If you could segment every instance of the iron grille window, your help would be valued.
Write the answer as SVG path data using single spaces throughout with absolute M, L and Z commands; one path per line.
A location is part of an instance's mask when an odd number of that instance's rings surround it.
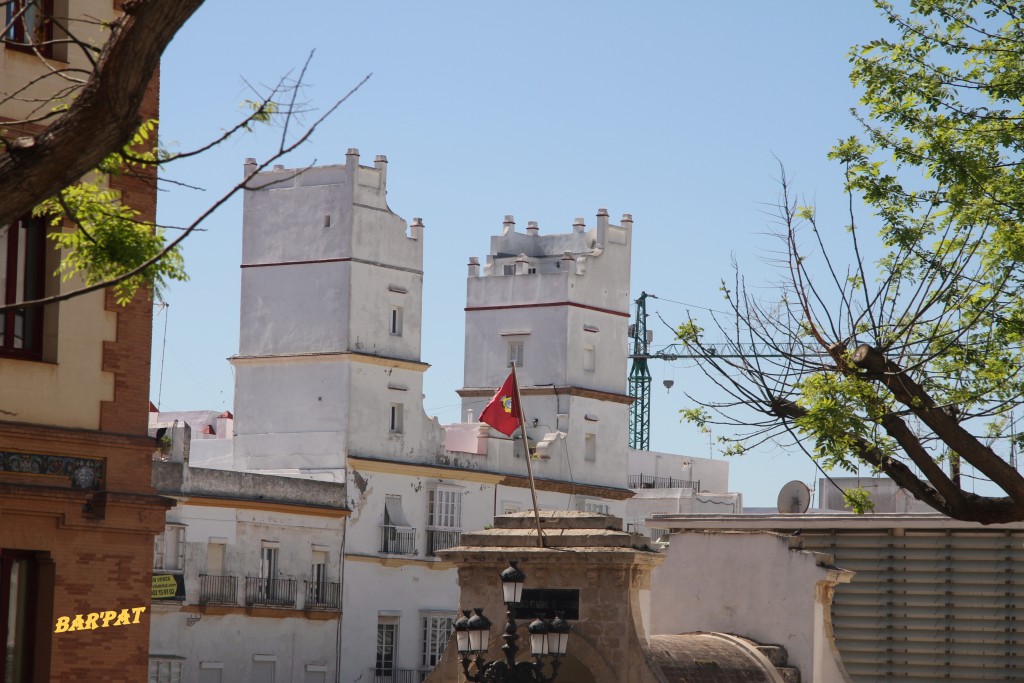
M 390 619 L 386 621 L 379 621 L 377 627 L 377 646 L 375 666 L 375 676 L 389 676 L 395 671 L 395 654 L 397 645 L 398 629 L 398 624 L 397 620 Z
M 453 618 L 449 615 L 424 615 L 421 620 L 422 630 L 421 653 L 421 666 L 428 672 L 439 662 L 453 627 Z
M 429 508 L 428 513 L 428 542 L 430 555 L 435 555 L 437 551 L 459 545 L 461 540 L 462 491 L 440 488 L 429 490 L 428 497 Z

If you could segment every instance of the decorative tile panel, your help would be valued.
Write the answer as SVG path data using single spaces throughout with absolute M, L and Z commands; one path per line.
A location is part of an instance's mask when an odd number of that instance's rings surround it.
M 99 459 L 64 456 L 20 453 L 0 450 L 0 472 L 11 472 L 61 477 L 69 479 L 73 488 L 85 490 L 99 490 L 104 477 L 104 461 Z

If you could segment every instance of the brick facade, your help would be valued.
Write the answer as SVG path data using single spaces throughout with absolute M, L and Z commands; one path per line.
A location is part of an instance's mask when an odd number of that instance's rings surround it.
M 117 305 L 110 290 L 93 304 L 85 299 L 55 306 L 63 347 L 44 361 L 0 358 L 0 580 L 0 619 L 6 619 L 16 601 L 9 597 L 27 581 L 28 609 L 17 612 L 26 625 L 20 634 L 24 646 L 20 672 L 4 674 L 17 683 L 72 680 L 147 681 L 154 535 L 163 530 L 166 511 L 174 502 L 157 495 L 151 484 L 153 440 L 147 436 L 152 317 L 152 295 L 143 289 L 126 308 Z M 58 618 L 145 607 L 136 624 L 54 633 Z M 115 177 L 110 184 L 146 220 L 156 219 L 155 173 L 146 178 Z M 40 408 L 40 388 L 31 379 L 41 377 L 56 388 L 51 418 Z M 67 362 L 80 330 L 105 330 L 93 348 L 80 346 L 72 362 Z M 154 76 L 140 113 L 144 119 L 158 115 L 158 78 Z M 111 6 L 106 0 L 83 2 L 80 11 L 102 18 Z M 78 406 L 89 403 L 72 418 L 59 406 Z

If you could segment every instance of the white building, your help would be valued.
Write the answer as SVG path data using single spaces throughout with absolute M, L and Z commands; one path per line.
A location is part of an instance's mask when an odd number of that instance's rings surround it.
M 1024 522 L 984 525 L 950 519 L 938 513 L 882 513 L 858 514 L 821 511 L 807 514 L 666 516 L 650 523 L 671 528 L 672 538 L 665 562 L 652 574 L 651 591 L 659 597 L 652 609 L 653 633 L 676 633 L 694 629 L 733 632 L 785 646 L 791 662 L 813 683 L 868 683 L 897 680 L 946 681 L 1019 680 L 1019 658 L 1024 635 L 1017 626 L 1024 617 L 1019 586 L 1024 585 Z
M 421 341 L 424 225 L 416 218 L 408 226 L 386 203 L 386 159 L 378 155 L 373 167 L 360 166 L 358 151 L 349 150 L 345 164 L 299 170 L 279 168 L 254 176 L 245 197 L 239 354 L 230 359 L 237 375 L 231 445 L 216 437 L 192 441 L 192 464 L 346 484 L 348 509 L 340 574 L 343 615 L 340 636 L 338 682 L 418 682 L 434 666 L 447 640 L 459 596 L 455 570 L 436 556 L 437 551 L 458 545 L 463 531 L 484 529 L 496 514 L 530 509 L 531 499 L 522 445 L 473 420 L 508 374 L 511 360 L 517 362 L 541 508 L 590 510 L 624 516 L 631 470 L 627 453 L 626 337 L 632 220 L 627 213 L 616 227 L 602 209 L 590 231 L 580 218 L 567 234 L 541 235 L 535 223 L 519 234 L 508 217 L 501 235 L 493 237 L 486 267 L 473 258 L 469 266 L 464 387 L 460 391 L 468 421 L 443 427 L 423 412 Z M 725 488 L 726 464 L 693 459 L 694 472 Z M 199 412 L 181 419 L 221 432 L 228 418 Z
M 190 446 L 215 439 L 205 428 L 215 425 L 218 418 L 206 419 L 197 413 L 158 416 L 150 413 L 154 430 L 167 423 L 168 447 L 153 464 L 153 485 L 158 493 L 176 499 L 177 505 L 168 511 L 165 531 L 156 539 L 154 557 L 154 588 L 150 634 L 150 682 L 251 683 L 327 683 L 337 680 L 339 639 L 341 635 L 340 561 L 344 539 L 345 497 L 344 484 L 196 467 L 189 462 Z M 187 421 L 201 428 L 193 441 Z

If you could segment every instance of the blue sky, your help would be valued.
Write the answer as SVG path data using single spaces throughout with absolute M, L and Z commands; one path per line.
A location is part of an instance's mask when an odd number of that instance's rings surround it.
M 835 140 L 859 131 L 849 112 L 858 99 L 847 78 L 849 46 L 886 34 L 889 28 L 867 0 L 797 0 L 714 2 L 361 2 L 302 2 L 283 5 L 260 0 L 243 3 L 208 2 L 175 38 L 162 63 L 161 138 L 172 149 L 187 150 L 209 141 L 240 118 L 250 84 L 268 85 L 300 67 L 313 50 L 302 101 L 322 111 L 370 72 L 371 79 L 316 132 L 310 142 L 281 163 L 292 165 L 343 163 L 346 148 L 359 147 L 365 164 L 378 154 L 388 155 L 389 206 L 407 220 L 420 215 L 426 224 L 423 359 L 432 365 L 425 378 L 425 409 L 443 422 L 459 421 L 457 388 L 461 386 L 466 264 L 469 256 L 486 256 L 490 236 L 500 231 L 503 215 L 514 214 L 520 228 L 537 219 L 543 232 L 568 232 L 576 215 L 592 224 L 598 208 L 607 207 L 615 223 L 624 211 L 634 215 L 632 295 L 647 291 L 661 297 L 647 308 L 673 324 L 706 308 L 721 308 L 720 279 L 731 277 L 731 259 L 736 258 L 755 287 L 778 278 L 762 261 L 773 245 L 768 210 L 778 195 L 779 159 L 801 195 L 818 204 L 820 222 L 840 233 L 847 220 L 839 167 L 825 158 Z M 237 351 L 242 207 L 237 197 L 208 219 L 184 249 L 191 281 L 172 285 L 155 319 L 152 396 L 166 410 L 233 408 L 233 376 L 226 358 Z M 206 189 L 205 193 L 173 187 L 160 195 L 159 216 L 163 224 L 184 225 L 241 177 L 244 157 L 265 157 L 275 147 L 279 130 L 266 128 L 232 139 L 194 161 L 174 165 L 169 176 Z M 685 388 L 695 394 L 710 391 L 691 362 L 653 363 L 652 450 L 708 456 L 708 436 L 677 419 Z M 815 481 L 814 467 L 804 455 L 769 448 L 731 461 L 731 489 L 743 492 L 747 506 L 770 506 L 786 480 Z M 671 342 L 670 331 L 652 316 L 656 348 Z M 665 378 L 676 382 L 670 393 L 661 386 Z

